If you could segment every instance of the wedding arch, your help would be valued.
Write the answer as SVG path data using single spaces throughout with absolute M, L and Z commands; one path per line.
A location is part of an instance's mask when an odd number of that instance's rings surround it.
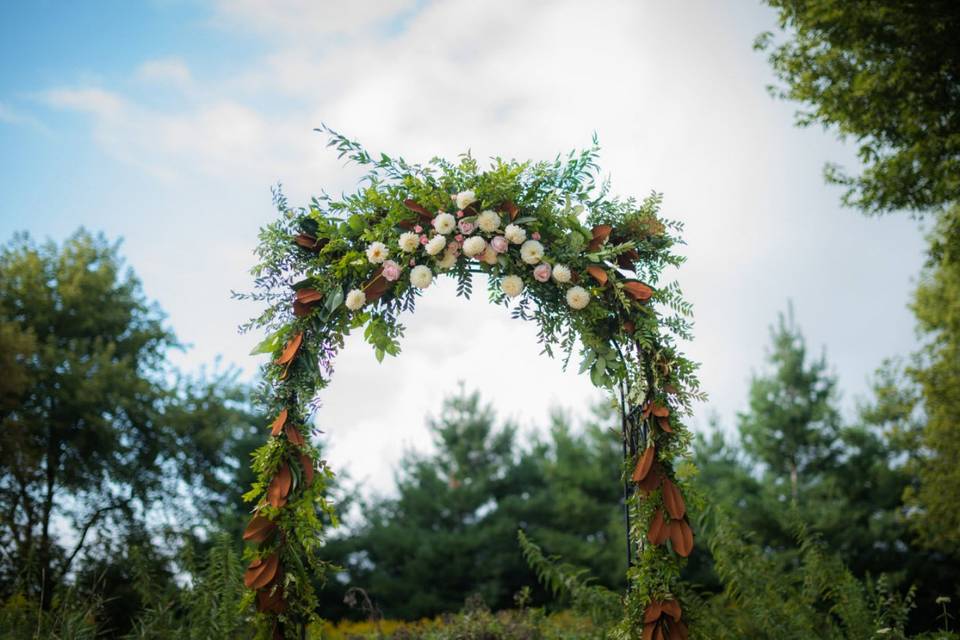
M 471 296 L 473 274 L 489 276 L 491 302 L 510 306 L 515 318 L 539 323 L 538 339 L 545 354 L 562 357 L 565 367 L 576 349 L 581 353 L 580 372 L 611 394 L 620 407 L 629 588 L 624 596 L 624 636 L 650 638 L 687 638 L 687 629 L 677 591 L 680 570 L 694 543 L 686 506 L 690 434 L 680 420 L 702 396 L 695 375 L 696 365 L 679 353 L 677 341 L 689 339 L 691 309 L 675 282 L 663 283 L 664 270 L 679 265 L 680 224 L 659 218 L 660 196 L 655 193 L 640 201 L 611 196 L 608 181 L 598 181 L 598 144 L 548 162 L 517 162 L 495 158 L 485 170 L 467 153 L 455 161 L 435 158 L 423 166 L 385 155 L 374 157 L 356 143 L 324 127 L 337 153 L 368 169 L 357 192 L 347 195 L 314 197 L 308 207 L 292 208 L 278 190 L 274 195 L 281 217 L 261 231 L 254 298 L 266 304 L 266 310 L 246 326 L 269 332 L 254 353 L 270 353 L 261 400 L 272 417 L 267 442 L 254 453 L 252 465 L 257 479 L 245 498 L 255 506 L 245 533 L 247 603 L 256 608 L 262 635 L 298 639 L 318 604 L 310 579 L 326 570 L 316 553 L 322 542 L 323 514 L 334 517 L 323 491 L 333 472 L 308 437 L 318 392 L 331 381 L 334 357 L 351 331 L 362 328 L 378 359 L 399 353 L 404 329 L 398 319 L 439 276 L 454 277 L 458 296 Z

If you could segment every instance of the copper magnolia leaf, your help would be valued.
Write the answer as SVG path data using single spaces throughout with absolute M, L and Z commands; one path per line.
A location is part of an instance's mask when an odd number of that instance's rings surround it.
M 659 545 L 664 543 L 669 535 L 670 531 L 670 525 L 665 521 L 663 509 L 658 509 L 652 518 L 647 534 L 647 538 L 652 544 Z
M 275 588 L 262 590 L 257 593 L 257 608 L 260 612 L 281 613 L 285 611 L 286 607 L 286 603 L 283 598 L 282 592 L 278 584 Z
M 606 284 L 608 280 L 608 276 L 606 272 L 602 267 L 595 265 L 590 265 L 586 267 L 586 271 L 602 286 Z
M 624 290 L 635 299 L 639 301 L 645 301 L 652 297 L 653 291 L 649 286 L 638 281 L 628 281 L 623 286 Z
M 314 466 L 312 458 L 308 455 L 302 452 L 300 456 L 300 461 L 304 471 L 306 483 L 307 486 L 312 485 L 314 477 Z
M 296 300 L 304 304 L 310 304 L 318 302 L 323 299 L 323 293 L 315 289 L 309 288 L 296 290 L 295 296 Z
M 631 320 L 626 320 L 623 324 L 623 328 L 626 333 L 632 335 L 636 331 L 636 327 L 635 323 Z
M 653 640 L 668 640 L 665 630 L 665 626 L 661 620 L 660 622 L 656 623 L 654 632 L 653 636 Z
M 662 491 L 664 504 L 672 519 L 676 520 L 682 518 L 685 513 L 685 502 L 679 489 L 669 478 L 663 479 L 663 487 Z
M 302 248 L 315 252 L 319 252 L 330 240 L 326 238 L 318 239 L 310 234 L 302 233 L 294 237 L 294 242 Z
M 679 621 L 681 617 L 681 608 L 679 602 L 675 600 L 668 600 L 661 603 L 661 608 L 663 612 L 671 616 L 674 621 Z
M 632 474 L 631 478 L 633 482 L 638 483 L 646 477 L 650 470 L 655 458 L 655 446 L 651 446 L 646 448 L 642 455 L 640 456 Z
M 293 303 L 293 312 L 296 317 L 300 318 L 305 317 L 311 313 L 312 309 L 311 305 L 304 304 L 296 300 Z
M 288 416 L 288 410 L 285 408 L 280 411 L 277 417 L 271 425 L 271 435 L 275 437 L 280 434 L 283 428 L 286 423 Z
M 643 419 L 647 418 L 651 415 L 652 409 L 652 401 L 648 401 L 644 406 L 641 414 Z
M 296 446 L 304 446 L 305 441 L 303 436 L 297 427 L 292 424 L 287 424 L 284 430 L 289 441 Z
M 643 480 L 637 483 L 637 488 L 647 495 L 658 488 L 663 477 L 658 463 L 654 463 L 650 471 Z
M 601 224 L 592 228 L 592 239 L 588 245 L 588 250 L 592 252 L 598 250 L 608 239 L 612 231 L 612 226 L 607 224 Z
M 640 254 L 635 249 L 631 249 L 617 256 L 616 261 L 621 268 L 632 271 L 635 270 L 635 262 L 640 259 Z
M 509 216 L 511 221 L 516 219 L 519 213 L 519 209 L 515 203 L 509 200 L 504 202 L 502 206 L 502 210 L 506 212 Z
M 662 611 L 662 607 L 660 601 L 652 600 L 645 610 L 643 621 L 646 623 L 654 622 L 660 618 Z
M 643 629 L 642 640 L 653 640 L 654 636 L 654 632 L 657 626 L 657 622 L 650 622 L 645 624 Z
M 266 586 L 276 577 L 279 566 L 279 554 L 275 552 L 265 559 L 254 561 L 245 573 L 244 578 L 244 583 L 250 589 L 260 589 Z
M 368 303 L 376 300 L 383 296 L 390 286 L 390 282 L 382 275 L 383 269 L 379 266 L 372 276 L 370 281 L 364 287 L 364 292 Z
M 692 530 L 686 520 L 672 520 L 669 525 L 669 535 L 674 551 L 679 555 L 683 557 L 688 557 L 692 551 L 693 545 L 693 535 Z
M 290 339 L 284 349 L 279 358 L 275 362 L 275 364 L 282 365 L 292 362 L 300 348 L 303 340 L 303 333 L 300 332 Z
M 663 405 L 654 404 L 652 407 L 652 415 L 658 417 L 664 417 L 668 416 L 670 412 L 668 407 L 662 406 Z
M 661 430 L 668 433 L 673 433 L 672 427 L 670 425 L 669 419 L 665 417 L 660 417 L 662 418 L 658 418 L 658 424 Z
M 688 640 L 689 636 L 689 632 L 685 623 L 679 620 L 677 620 L 671 624 L 670 631 L 670 636 L 671 640 Z
M 411 199 L 407 199 L 402 202 L 406 208 L 419 214 L 422 218 L 431 219 L 434 217 L 432 213 L 424 207 L 415 201 Z
M 275 523 L 269 519 L 257 514 L 251 520 L 248 524 L 243 534 L 243 540 L 261 543 L 268 539 L 276 527 Z
M 292 485 L 292 475 L 288 465 L 285 462 L 271 481 L 267 493 L 268 502 L 275 508 L 279 508 L 286 504 L 286 498 Z

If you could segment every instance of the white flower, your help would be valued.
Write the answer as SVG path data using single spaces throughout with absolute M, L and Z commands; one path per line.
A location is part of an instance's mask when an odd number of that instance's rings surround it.
M 477 200 L 475 193 L 471 190 L 467 190 L 456 194 L 455 199 L 456 205 L 458 209 L 462 210 L 464 209 Z
M 544 246 L 538 241 L 534 240 L 530 240 L 523 243 L 520 249 L 521 258 L 525 263 L 533 265 L 539 263 L 544 254 Z
M 504 231 L 504 235 L 507 239 L 509 241 L 514 244 L 522 244 L 526 238 L 526 230 L 521 226 L 514 224 L 508 224 Z
M 497 264 L 499 254 L 488 244 L 484 251 L 479 257 L 480 260 L 489 265 L 493 265 Z
M 501 281 L 501 290 L 509 297 L 514 298 L 521 294 L 524 288 L 524 284 L 521 278 L 515 275 L 507 275 Z
M 357 289 L 353 289 L 346 295 L 345 304 L 348 309 L 355 311 L 363 307 L 366 302 L 366 296 L 363 290 Z
M 442 259 L 437 262 L 438 267 L 443 270 L 447 270 L 451 268 L 456 264 L 458 256 L 456 252 L 452 251 L 447 251 L 444 255 Z
M 466 239 L 463 244 L 463 253 L 469 257 L 473 257 L 482 254 L 486 247 L 486 242 L 482 237 L 476 236 L 471 237 Z
M 409 253 L 414 252 L 420 244 L 418 234 L 411 232 L 405 232 L 400 235 L 398 242 L 398 245 L 402 251 Z
M 566 298 L 568 305 L 572 308 L 576 310 L 582 309 L 587 306 L 590 300 L 590 295 L 588 291 L 582 287 L 578 286 L 574 286 L 567 291 Z
M 477 215 L 477 224 L 481 231 L 488 233 L 493 233 L 499 228 L 501 221 L 500 215 L 491 210 L 486 210 Z
M 374 264 L 379 264 L 383 263 L 389 255 L 389 249 L 381 242 L 373 242 L 367 247 L 366 254 L 369 261 Z
M 425 289 L 431 284 L 433 275 L 430 269 L 426 266 L 422 265 L 418 265 L 411 270 L 410 279 L 411 284 L 419 289 Z
M 443 251 L 446 246 L 447 242 L 445 237 L 441 235 L 436 235 L 430 239 L 424 247 L 426 252 L 430 255 L 436 255 Z
M 571 281 L 571 270 L 565 265 L 561 264 L 557 264 L 553 266 L 552 276 L 555 281 L 562 284 Z
M 433 226 L 438 233 L 446 235 L 453 231 L 456 227 L 456 219 L 451 213 L 439 213 L 432 221 Z

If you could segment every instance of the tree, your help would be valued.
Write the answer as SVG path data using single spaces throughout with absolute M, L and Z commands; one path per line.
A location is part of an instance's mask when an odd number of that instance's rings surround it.
M 536 585 L 536 577 L 525 563 L 515 537 L 519 528 L 527 530 L 552 553 L 563 553 L 565 560 L 590 569 L 606 585 L 622 589 L 625 566 L 624 535 L 618 479 L 622 462 L 616 434 L 600 425 L 612 426 L 610 411 L 600 412 L 580 437 L 573 434 L 564 415 L 555 412 L 548 439 L 534 438 L 528 446 L 519 445 L 515 426 L 508 424 L 498 429 L 494 412 L 476 393 L 461 392 L 446 399 L 440 416 L 429 421 L 437 453 L 428 456 L 410 451 L 403 459 L 397 475 L 397 497 L 375 499 L 361 506 L 364 520 L 348 537 L 336 539 L 327 545 L 328 558 L 345 566 L 347 571 L 329 584 L 323 601 L 340 600 L 334 595 L 349 587 L 363 587 L 387 616 L 414 619 L 459 609 L 467 597 L 477 593 L 493 609 L 513 606 L 513 596 L 525 586 Z M 322 613 L 333 618 L 346 612 L 326 607 Z M 541 591 L 534 595 L 542 602 L 547 596 Z
M 804 338 L 795 324 L 791 307 L 786 316 L 780 315 L 777 327 L 771 330 L 772 348 L 767 358 L 772 370 L 768 374 L 752 378 L 749 396 L 749 411 L 739 415 L 739 427 L 745 451 L 766 468 L 775 483 L 787 483 L 792 501 L 797 503 L 802 483 L 809 483 L 832 462 L 836 455 L 840 416 L 834 405 L 836 381 L 828 372 L 825 356 L 809 362 Z
M 49 607 L 54 588 L 69 575 L 94 537 L 135 533 L 162 513 L 184 528 L 209 513 L 232 462 L 223 456 L 224 445 L 244 426 L 245 414 L 232 402 L 239 401 L 234 374 L 222 374 L 208 380 L 177 377 L 164 361 L 168 351 L 179 346 L 157 307 L 146 300 L 134 274 L 124 267 L 117 245 L 81 229 L 59 246 L 52 242 L 38 245 L 26 235 L 18 235 L 0 250 L 0 343 L 5 369 L 0 420 L 4 436 L 0 450 L 0 544 L 6 551 L 0 562 L 0 586 L 8 593 L 16 589 L 39 597 L 43 608 Z M 164 512 L 164 500 L 178 499 L 172 506 Z
M 777 43 L 771 33 L 761 34 L 754 46 L 767 52 L 775 74 L 785 86 L 773 89 L 775 95 L 803 104 L 796 121 L 801 126 L 820 124 L 857 141 L 859 158 L 864 168 L 860 176 L 850 176 L 835 166 L 827 166 L 827 180 L 848 187 L 843 202 L 872 213 L 907 209 L 921 212 L 940 208 L 954 201 L 960 188 L 960 48 L 960 5 L 952 0 L 905 2 L 898 0 L 874 0 L 854 3 L 841 0 L 767 0 L 767 4 L 777 10 L 780 28 L 790 37 Z

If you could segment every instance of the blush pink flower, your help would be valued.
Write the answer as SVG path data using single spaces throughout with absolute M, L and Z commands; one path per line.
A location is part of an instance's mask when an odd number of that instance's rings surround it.
M 417 234 L 422 233 L 423 229 L 424 228 L 420 225 L 416 225 L 415 227 L 414 225 L 414 232 L 419 233 Z
M 540 240 L 541 238 L 541 236 L 539 232 L 534 232 L 531 237 L 535 240 Z
M 459 218 L 463 218 L 465 215 L 464 211 L 460 210 L 456 212 L 456 217 Z
M 458 243 L 462 243 L 464 240 L 464 235 L 460 234 L 455 235 L 455 239 Z
M 495 236 L 490 242 L 492 248 L 498 253 L 504 253 L 508 250 L 509 244 L 508 240 L 503 236 Z
M 399 279 L 401 271 L 400 266 L 395 262 L 391 260 L 386 260 L 382 266 L 382 274 L 387 281 L 395 281 Z
M 429 242 L 429 238 L 425 234 L 420 236 L 420 243 L 421 245 L 425 245 Z
M 542 283 L 546 282 L 550 279 L 551 275 L 551 266 L 546 263 L 542 263 L 537 265 L 533 272 L 534 277 L 537 281 Z
M 411 267 L 416 265 L 416 261 L 414 257 L 409 260 L 409 264 Z
M 473 232 L 475 228 L 475 224 L 466 220 L 462 220 L 458 222 L 458 227 L 461 232 L 468 235 Z

